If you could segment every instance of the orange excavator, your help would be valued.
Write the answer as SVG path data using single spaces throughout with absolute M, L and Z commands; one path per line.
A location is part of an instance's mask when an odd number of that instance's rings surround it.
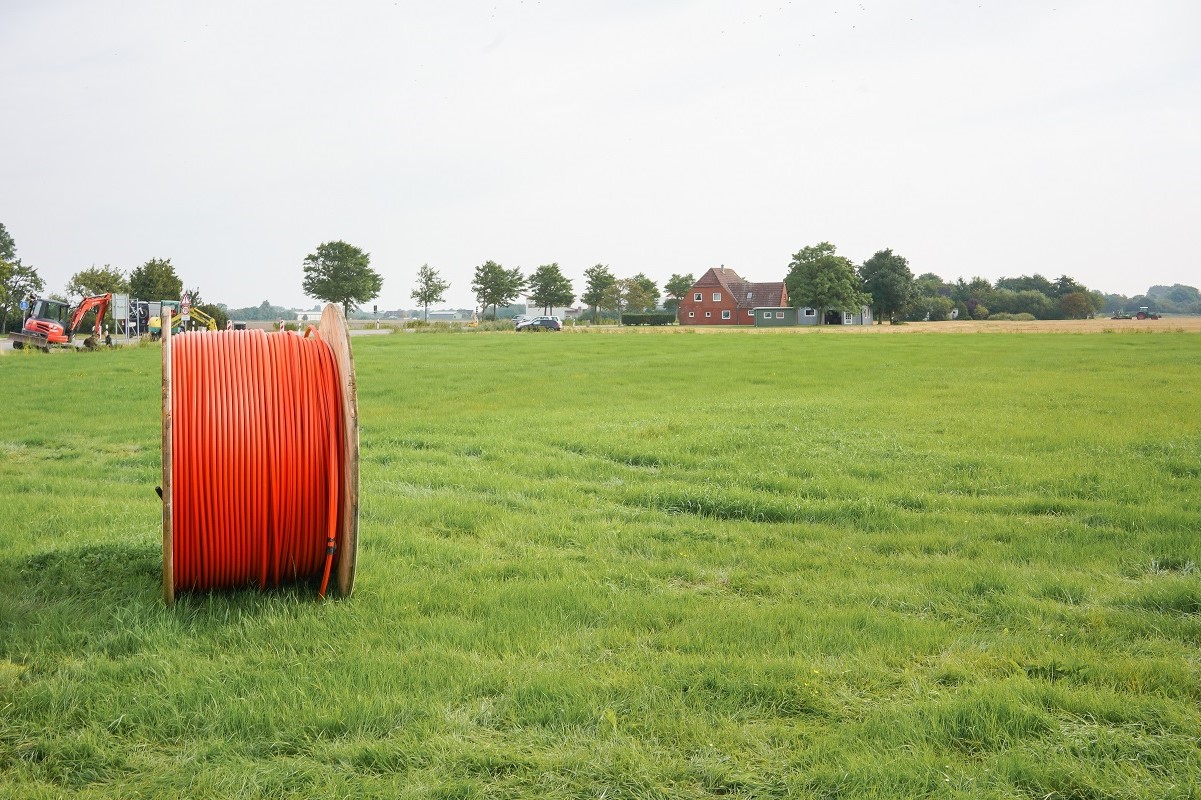
M 14 349 L 21 349 L 27 346 L 34 347 L 48 352 L 52 345 L 67 346 L 73 343 L 78 328 L 85 315 L 90 311 L 96 311 L 96 323 L 93 335 L 86 338 L 82 344 L 89 349 L 95 348 L 101 335 L 103 318 L 112 300 L 111 293 L 84 298 L 74 309 L 66 303 L 54 299 L 39 298 L 34 301 L 33 309 L 20 332 L 9 333 Z

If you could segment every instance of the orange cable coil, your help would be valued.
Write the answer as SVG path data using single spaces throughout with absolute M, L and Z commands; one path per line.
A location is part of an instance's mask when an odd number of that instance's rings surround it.
M 195 333 L 171 338 L 172 391 L 172 569 L 176 589 L 203 590 L 256 586 L 263 588 L 320 578 L 319 596 L 324 597 L 342 533 L 343 463 L 343 425 L 338 369 L 332 349 L 311 327 L 305 336 L 252 330 Z

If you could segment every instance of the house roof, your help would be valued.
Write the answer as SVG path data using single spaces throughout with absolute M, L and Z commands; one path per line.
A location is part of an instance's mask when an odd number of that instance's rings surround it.
M 782 281 L 774 282 L 753 282 L 745 280 L 732 269 L 718 267 L 707 270 L 694 284 L 694 288 L 720 286 L 730 293 L 738 308 L 750 308 L 782 305 L 786 303 L 785 285 Z

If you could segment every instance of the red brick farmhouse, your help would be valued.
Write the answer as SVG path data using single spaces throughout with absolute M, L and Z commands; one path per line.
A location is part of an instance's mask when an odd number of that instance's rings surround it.
M 709 269 L 695 283 L 684 296 L 679 299 L 678 320 L 680 325 L 755 325 L 755 319 L 753 309 L 757 307 L 780 307 L 788 305 L 787 291 L 783 282 L 756 283 L 745 280 L 734 271 L 723 267 Z

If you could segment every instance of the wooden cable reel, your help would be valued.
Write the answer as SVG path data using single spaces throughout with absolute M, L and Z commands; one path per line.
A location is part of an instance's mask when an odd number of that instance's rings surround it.
M 167 606 L 174 603 L 176 591 L 271 586 L 317 578 L 307 572 L 317 550 L 323 557 L 322 591 L 329 582 L 337 596 L 348 597 L 352 591 L 357 564 L 359 452 L 357 394 L 347 325 L 339 306 L 326 305 L 318 326 L 301 337 L 288 333 L 249 331 L 201 332 L 173 344 L 169 315 L 163 321 L 162 403 L 163 597 Z M 320 452 L 328 461 L 294 464 L 297 441 L 302 452 Z M 311 497 L 314 480 L 323 488 Z M 190 337 L 227 337 L 201 340 Z

